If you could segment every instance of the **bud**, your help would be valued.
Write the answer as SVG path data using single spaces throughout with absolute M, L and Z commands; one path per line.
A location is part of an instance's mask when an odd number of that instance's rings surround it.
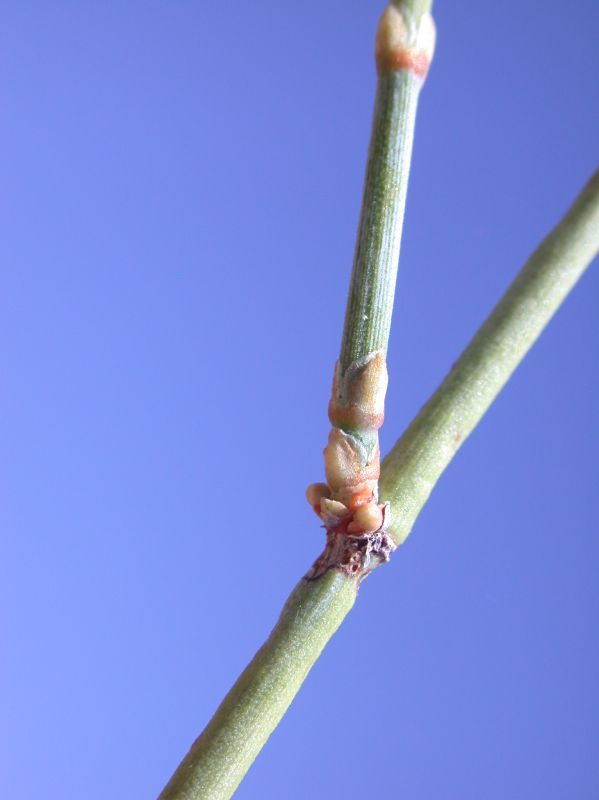
M 329 498 L 331 495 L 331 491 L 328 485 L 323 483 L 313 483 L 308 486 L 306 490 L 306 498 L 308 502 L 318 514 L 318 508 L 324 498 Z
M 381 528 L 383 521 L 383 513 L 381 507 L 375 503 L 361 506 L 354 512 L 352 522 L 347 526 L 348 533 L 372 533 Z
M 322 515 L 341 519 L 349 515 L 350 511 L 344 504 L 338 501 L 325 498 L 323 498 L 321 502 L 321 507 Z
M 401 10 L 395 5 L 389 5 L 382 14 L 377 31 L 375 49 L 378 74 L 384 74 L 404 70 L 410 71 L 424 81 L 434 53 L 436 34 L 434 22 L 430 13 L 426 12 L 422 15 L 418 26 L 407 9 Z
M 384 419 L 384 403 L 388 381 L 387 369 L 384 354 L 377 351 L 364 360 L 354 362 L 343 372 L 338 361 L 335 368 L 332 394 L 329 406 L 329 419 L 334 426 L 347 429 L 377 430 L 382 426 Z

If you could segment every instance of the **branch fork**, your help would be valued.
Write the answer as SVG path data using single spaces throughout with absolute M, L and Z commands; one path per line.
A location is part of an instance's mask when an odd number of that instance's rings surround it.
M 326 546 L 323 552 L 315 562 L 305 577 L 309 581 L 318 579 L 331 569 L 336 569 L 349 578 L 356 579 L 358 586 L 366 576 L 382 563 L 387 562 L 397 546 L 393 540 L 386 531 L 384 521 L 389 505 L 385 504 L 382 508 L 383 522 L 380 529 L 374 532 L 357 534 L 348 533 L 346 526 L 342 523 L 335 529 L 327 529 L 327 537 Z
M 387 379 L 386 358 L 418 96 L 434 50 L 434 26 L 429 13 L 430 0 L 393 0 L 382 16 L 376 40 L 378 84 L 363 200 L 340 356 L 335 368 L 329 412 L 332 427 L 324 453 L 326 482 L 307 487 L 307 500 L 326 526 L 326 549 L 291 593 L 270 636 L 236 682 L 163 791 L 159 800 L 228 800 L 287 709 L 319 655 L 354 604 L 360 582 L 404 541 L 437 480 L 580 276 L 599 251 L 599 172 L 592 178 L 561 223 L 538 248 L 444 380 L 381 464 L 378 433 L 383 421 Z

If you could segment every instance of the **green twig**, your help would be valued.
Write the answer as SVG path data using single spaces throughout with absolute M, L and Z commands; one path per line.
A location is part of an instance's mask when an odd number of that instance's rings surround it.
M 279 620 L 268 639 L 239 678 L 160 796 L 159 800 L 224 800 L 231 796 L 299 690 L 307 674 L 325 646 L 351 608 L 356 598 L 356 582 L 335 571 L 331 571 L 317 581 L 300 581 L 285 604 Z
M 313 484 L 307 489 L 308 500 L 331 534 L 335 535 L 316 570 L 325 571 L 340 558 L 345 558 L 339 535 L 367 535 L 384 530 L 387 510 L 379 501 L 378 481 L 380 472 L 379 431 L 384 419 L 384 402 L 387 385 L 386 355 L 390 330 L 418 98 L 433 55 L 435 40 L 434 24 L 430 12 L 430 0 L 405 0 L 390 4 L 383 13 L 377 30 L 376 47 L 378 82 L 361 212 L 339 361 L 336 365 L 329 414 L 332 427 L 325 452 L 326 484 Z M 379 540 L 378 558 L 386 558 L 394 545 L 389 538 Z M 368 565 L 358 558 L 346 567 L 353 573 Z
M 361 216 L 345 319 L 340 359 L 342 369 L 346 370 L 350 365 L 376 351 L 386 353 L 388 344 L 411 158 L 415 120 L 421 81 L 413 73 L 403 70 L 382 75 L 378 82 Z
M 429 14 L 431 1 L 411 2 L 395 3 L 386 10 L 381 21 L 377 38 L 377 67 L 379 75 L 363 195 L 362 207 L 347 305 L 340 358 L 342 372 L 374 352 L 387 353 L 411 159 L 418 98 L 434 50 L 434 30 Z M 397 68 L 391 57 L 399 51 L 405 55 L 410 47 L 418 62 L 418 69 Z M 419 44 L 415 40 L 426 14 L 426 28 Z M 402 32 L 397 30 L 402 25 L 411 28 L 402 34 L 409 43 L 401 42 Z
M 382 499 L 391 502 L 392 519 L 389 531 L 398 545 L 405 540 L 436 482 L 461 445 L 474 428 L 589 264 L 599 251 L 599 170 L 590 180 L 563 219 L 535 251 L 437 390 L 421 410 L 383 462 L 380 485 Z

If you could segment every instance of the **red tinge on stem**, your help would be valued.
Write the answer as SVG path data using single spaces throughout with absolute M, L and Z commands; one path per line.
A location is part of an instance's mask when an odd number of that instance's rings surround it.
M 379 75 L 404 70 L 411 72 L 424 81 L 434 53 L 436 34 L 434 22 L 430 13 L 423 14 L 417 27 L 406 10 L 402 10 L 394 5 L 389 5 L 382 14 L 377 31 L 376 40 L 376 62 Z

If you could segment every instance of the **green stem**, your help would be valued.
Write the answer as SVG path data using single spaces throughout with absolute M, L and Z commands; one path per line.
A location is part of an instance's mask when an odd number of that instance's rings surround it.
M 564 218 L 535 251 L 453 367 L 441 385 L 421 410 L 383 462 L 380 483 L 381 498 L 391 503 L 392 517 L 389 533 L 399 545 L 405 540 L 436 482 L 461 445 L 474 428 L 589 264 L 599 251 L 599 170 L 587 184 Z
M 353 363 L 376 351 L 387 352 L 393 305 L 417 106 L 421 82 L 414 74 L 404 70 L 381 76 L 378 83 L 361 215 L 345 319 L 340 361 L 343 372 Z
M 159 800 L 223 800 L 231 796 L 270 735 L 281 719 L 322 650 L 353 605 L 357 590 L 356 581 L 336 571 L 331 571 L 315 581 L 301 580 L 287 601 L 276 625 L 269 637 L 237 681 L 201 735 L 196 741 L 161 794 Z
M 404 540 L 433 486 L 463 440 L 473 428 L 599 249 L 599 172 L 589 182 L 564 219 L 538 248 L 444 381 L 384 461 L 381 484 L 384 496 L 393 502 L 393 525 L 391 530 L 399 543 Z M 298 691 L 310 668 L 355 602 L 357 581 L 333 569 L 314 581 L 301 580 L 289 599 L 270 637 L 239 678 L 160 796 L 160 800 L 228 800 Z
M 354 603 L 358 584 L 356 580 L 333 568 L 314 580 L 302 580 L 293 592 L 269 638 L 237 681 L 202 734 L 196 741 L 161 794 L 160 800 L 223 800 L 230 797 L 288 707 L 320 653 Z M 415 73 L 411 64 L 398 66 L 378 63 L 379 76 L 361 215 L 340 359 L 342 370 L 373 351 L 386 352 L 391 318 L 417 103 L 423 76 Z M 422 16 L 431 6 L 430 0 L 403 0 L 395 4 L 409 22 L 411 38 L 418 34 Z M 425 52 L 429 62 L 433 47 Z M 383 42 L 391 50 L 388 35 Z M 416 41 L 407 42 L 412 49 Z
M 339 360 L 336 366 L 328 412 L 332 427 L 324 453 L 327 484 L 311 484 L 307 493 L 309 501 L 329 531 L 341 532 L 341 525 L 347 534 L 375 533 L 384 526 L 386 510 L 379 502 L 378 481 L 380 470 L 379 430 L 384 420 L 384 402 L 387 385 L 386 355 L 389 338 L 418 99 L 433 54 L 435 35 L 429 0 L 396 0 L 383 11 L 376 35 L 376 62 L 379 75 L 361 211 Z M 345 551 L 334 546 L 330 552 L 342 555 Z M 385 548 L 392 542 L 386 537 Z M 354 562 L 351 569 L 360 569 Z
M 379 74 L 364 187 L 361 213 L 355 251 L 341 347 L 340 364 L 343 373 L 353 363 L 362 359 L 374 352 L 386 353 L 388 345 L 412 152 L 416 114 L 422 79 L 409 69 L 382 71 L 379 67 Z M 431 0 L 404 0 L 393 5 L 409 15 L 417 29 L 421 19 L 431 6 Z

